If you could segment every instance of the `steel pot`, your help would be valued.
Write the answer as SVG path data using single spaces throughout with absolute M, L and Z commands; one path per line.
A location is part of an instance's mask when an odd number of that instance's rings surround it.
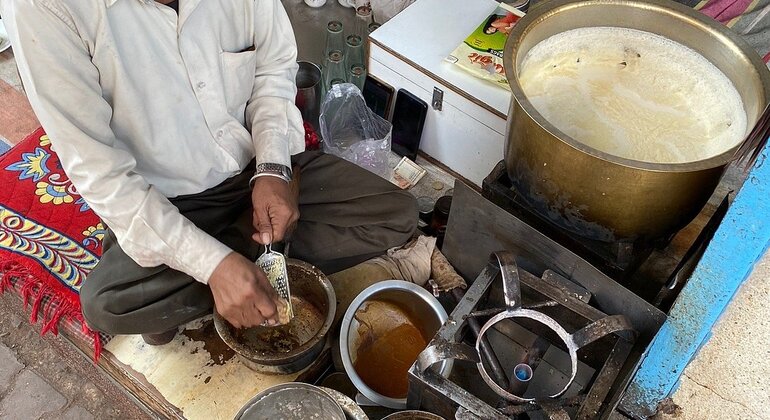
M 444 418 L 435 414 L 429 412 L 416 410 L 407 410 L 403 411 L 400 411 L 389 415 L 383 418 L 383 420 L 445 420 Z
M 346 416 L 344 411 L 340 406 L 335 398 L 324 389 L 308 384 L 296 382 L 290 382 L 271 387 L 258 394 L 248 401 L 235 416 L 235 420 L 302 419 L 312 418 L 334 420 L 345 420 Z
M 295 316 L 289 326 L 275 327 L 259 327 L 237 330 L 215 311 L 214 321 L 217 332 L 225 343 L 234 350 L 243 364 L 256 371 L 268 374 L 288 374 L 298 372 L 314 362 L 324 347 L 328 333 L 334 319 L 336 308 L 336 296 L 330 282 L 320 270 L 310 264 L 299 260 L 288 258 L 286 262 L 291 287 Z M 281 341 L 296 340 L 296 344 L 286 351 L 269 345 L 271 340 Z
M 402 410 L 406 408 L 406 398 L 393 398 L 379 393 L 366 384 L 354 367 L 356 351 L 362 339 L 357 326 L 356 314 L 367 302 L 375 300 L 386 301 L 396 303 L 408 314 L 410 318 L 422 332 L 424 338 L 429 342 L 438 330 L 447 319 L 447 313 L 435 297 L 421 287 L 409 282 L 401 280 L 388 280 L 374 284 L 363 291 L 353 300 L 342 319 L 340 337 L 340 352 L 345 371 L 359 392 L 371 401 L 385 407 Z M 445 361 L 437 367 L 440 375 L 448 376 L 452 368 L 452 361 Z M 382 372 L 383 375 L 394 374 L 391 372 Z
M 321 70 L 316 64 L 306 61 L 298 61 L 298 70 L 296 76 L 297 93 L 295 99 L 295 104 L 301 112 L 303 119 L 311 124 L 314 130 L 318 131 L 320 127 L 319 122 L 321 95 Z
M 553 0 L 534 7 L 514 28 L 507 41 L 504 52 L 505 68 L 513 98 L 508 118 L 505 160 L 510 179 L 523 198 L 542 215 L 563 228 L 590 239 L 605 241 L 661 238 L 674 233 L 691 221 L 710 197 L 727 165 L 731 162 L 738 147 L 704 160 L 678 164 L 651 163 L 617 157 L 592 148 L 564 134 L 538 113 L 526 97 L 519 83 L 518 73 L 522 60 L 533 46 L 552 35 L 580 27 L 614 26 L 642 30 L 663 36 L 695 50 L 709 60 L 731 80 L 742 97 L 750 131 L 770 100 L 770 74 L 756 52 L 743 40 L 723 25 L 685 6 L 666 0 L 591 0 L 585 1 Z

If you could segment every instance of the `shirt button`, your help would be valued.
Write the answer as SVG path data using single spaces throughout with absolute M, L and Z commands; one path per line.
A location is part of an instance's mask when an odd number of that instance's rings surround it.
M 205 88 L 206 84 L 205 82 L 198 82 L 197 86 L 200 90 L 201 89 Z
M 224 131 L 220 129 L 216 133 L 217 137 L 220 138 L 224 135 Z

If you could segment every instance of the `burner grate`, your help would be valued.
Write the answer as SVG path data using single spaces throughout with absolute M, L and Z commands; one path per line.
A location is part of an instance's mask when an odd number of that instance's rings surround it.
M 508 300 L 510 285 L 505 291 L 498 266 L 490 263 L 480 274 L 409 373 L 408 406 L 422 408 L 449 418 L 471 418 L 502 419 L 526 413 L 531 416 L 536 412 L 553 419 L 593 419 L 612 405 L 607 401 L 633 346 L 635 334 L 630 329 L 628 319 L 621 315 L 609 316 L 587 304 L 591 294 L 548 269 L 541 279 L 522 269 L 516 269 L 519 295 L 518 304 L 521 314 L 537 312 L 538 316 L 552 319 L 571 336 L 569 340 L 557 337 L 555 330 L 537 322 L 528 322 L 525 316 L 506 319 L 492 326 L 480 341 L 486 340 L 492 350 L 481 358 L 495 382 L 520 398 L 513 402 L 510 397 L 502 398 L 468 362 L 479 363 L 479 353 L 472 347 L 478 332 L 471 324 L 474 319 L 484 323 L 486 319 L 512 303 Z M 446 359 L 456 359 L 454 373 L 445 379 L 429 367 Z M 568 355 L 579 346 L 577 363 L 573 365 Z M 520 366 L 529 367 L 523 374 L 516 370 Z M 497 253 L 502 266 L 504 253 Z

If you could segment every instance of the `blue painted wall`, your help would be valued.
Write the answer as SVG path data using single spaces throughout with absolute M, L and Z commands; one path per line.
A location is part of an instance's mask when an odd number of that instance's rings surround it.
M 623 399 L 622 408 L 635 417 L 646 417 L 654 414 L 657 404 L 673 392 L 685 367 L 708 338 L 714 325 L 740 286 L 750 274 L 755 264 L 767 249 L 770 241 L 770 161 L 766 161 L 770 149 L 770 143 L 762 153 L 728 211 L 699 264 L 669 313 L 669 317 L 649 347 Z

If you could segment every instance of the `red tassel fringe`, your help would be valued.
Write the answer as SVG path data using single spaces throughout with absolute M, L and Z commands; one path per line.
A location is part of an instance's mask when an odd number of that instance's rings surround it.
M 0 293 L 18 288 L 26 309 L 31 301 L 30 323 L 36 324 L 39 316 L 42 316 L 42 326 L 40 334 L 44 335 L 49 332 L 58 337 L 58 323 L 64 319 L 73 319 L 82 326 L 82 332 L 93 339 L 94 352 L 93 357 L 94 363 L 98 363 L 102 350 L 102 343 L 98 332 L 90 329 L 85 322 L 80 309 L 79 302 L 73 302 L 78 297 L 70 291 L 51 286 L 30 274 L 28 269 L 15 261 L 0 262 Z

